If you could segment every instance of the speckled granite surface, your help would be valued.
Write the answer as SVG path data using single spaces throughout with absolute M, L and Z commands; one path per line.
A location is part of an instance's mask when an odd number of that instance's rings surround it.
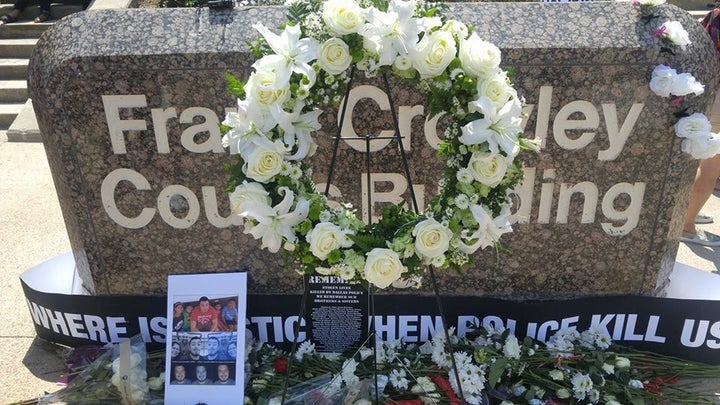
M 260 251 L 259 244 L 222 219 L 229 214 L 222 165 L 231 157 L 216 149 L 219 136 L 206 132 L 233 102 L 226 90 L 224 71 L 246 77 L 253 59 L 244 42 L 256 36 L 250 25 L 257 20 L 274 27 L 284 20 L 283 8 L 252 8 L 227 11 L 184 9 L 101 10 L 78 14 L 57 23 L 40 41 L 30 62 L 30 89 L 79 270 L 87 288 L 99 294 L 163 293 L 167 274 L 248 269 L 251 292 L 292 292 L 300 289 L 300 281 L 279 256 Z M 514 68 L 514 83 L 534 108 L 529 114 L 525 136 L 547 138 L 543 152 L 525 163 L 536 174 L 528 177 L 523 201 L 528 219 L 503 240 L 506 252 L 485 251 L 477 256 L 477 266 L 462 275 L 439 273 L 443 293 L 492 295 L 519 298 L 629 293 L 661 295 L 676 251 L 695 163 L 679 152 L 679 140 L 671 130 L 673 106 L 651 93 L 647 85 L 652 69 L 661 62 L 694 74 L 709 91 L 685 101 L 692 111 L 706 112 L 718 83 L 718 66 L 704 32 L 685 12 L 670 5 L 659 8 L 657 18 L 643 21 L 629 3 L 596 2 L 571 4 L 513 3 L 491 4 L 449 4 L 448 15 L 474 25 L 481 36 L 502 47 L 505 65 Z M 428 141 L 434 135 L 420 108 L 425 96 L 415 89 L 396 86 L 391 78 L 395 105 L 412 129 L 408 152 L 411 176 L 421 200 L 431 198 L 441 166 Z M 362 208 L 360 196 L 365 155 L 342 141 L 334 181 L 345 199 Z M 690 33 L 693 45 L 675 55 L 663 52 L 651 32 L 666 19 L 679 19 Z M 390 114 L 369 98 L 358 102 L 352 114 L 356 132 L 375 134 L 391 127 Z M 554 135 L 557 114 L 578 105 L 599 120 L 595 130 L 571 130 L 561 145 Z M 557 218 L 560 189 L 578 184 L 597 189 L 596 206 L 582 215 L 583 198 L 573 197 L 566 222 Z M 319 134 L 320 151 L 311 161 L 319 184 L 326 179 L 336 111 L 325 113 L 325 131 Z M 120 142 L 113 147 L 102 96 L 127 96 L 108 100 L 133 107 L 108 109 L 120 124 L 136 128 L 123 134 L 125 153 L 119 153 Z M 373 154 L 373 173 L 404 173 L 392 144 Z M 624 236 L 611 236 L 602 227 L 621 227 L 626 221 L 621 214 L 633 203 L 640 204 L 637 225 Z M 608 132 L 621 133 L 625 123 L 630 133 L 624 147 L 612 155 Z M 132 228 L 120 225 L 108 215 L 114 203 L 123 216 L 144 218 Z M 646 189 L 633 197 L 608 192 L 621 182 Z M 392 192 L 393 183 L 377 182 L 376 192 Z M 585 146 L 576 141 L 583 131 L 595 133 Z M 381 86 L 380 82 L 358 78 L 357 85 Z M 633 108 L 642 108 L 633 127 L 629 114 Z M 112 178 L 135 178 L 135 184 L 119 180 L 114 190 Z M 109 200 L 102 200 L 103 181 L 108 189 Z M 398 174 L 377 177 L 397 181 Z M 568 120 L 584 119 L 577 111 Z M 175 192 L 186 196 L 168 198 Z

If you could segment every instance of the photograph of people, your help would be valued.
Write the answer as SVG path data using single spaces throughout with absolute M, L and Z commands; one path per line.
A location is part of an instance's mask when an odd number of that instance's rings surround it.
M 229 331 L 237 331 L 238 310 L 236 302 L 234 299 L 230 299 L 222 310 L 221 313 L 221 318 L 224 323 Z
M 207 354 L 204 358 L 206 360 L 221 360 L 220 352 L 219 347 L 220 349 L 220 344 L 219 340 L 215 337 L 211 336 L 205 342 L 205 347 Z
M 225 323 L 221 315 L 222 313 L 223 307 L 220 301 L 216 300 L 212 302 L 212 305 L 218 315 L 218 330 L 221 331 L 229 331 L 228 327 Z
M 226 350 L 228 359 L 235 360 L 236 358 L 237 344 L 233 341 L 232 341 L 228 343 Z
M 179 385 L 189 385 L 191 384 L 190 380 L 186 378 L 186 370 L 184 365 L 174 365 L 173 371 L 174 379 L 169 383 Z
M 193 310 L 190 316 L 190 332 L 211 332 L 218 331 L 218 313 L 210 304 L 208 297 L 204 296 L 200 298 L 198 306 Z
M 235 380 L 230 378 L 230 367 L 226 364 L 219 364 L 217 367 L 218 380 L 215 381 L 214 385 L 235 385 Z
M 183 358 L 185 360 L 192 360 L 197 361 L 202 359 L 201 354 L 202 356 L 203 344 L 202 340 L 199 336 L 195 336 L 190 339 L 188 344 L 189 350 Z
M 172 331 L 177 332 L 183 331 L 184 318 L 183 314 L 184 310 L 182 302 L 174 302 L 173 312 L 172 327 Z
M 183 312 L 183 323 L 182 330 L 185 331 L 189 331 L 190 329 L 190 315 L 195 307 L 193 305 L 187 304 Z
M 181 352 L 181 346 L 179 342 L 175 341 L 173 341 L 171 345 L 171 358 L 172 360 L 176 360 L 178 359 Z
M 203 365 L 198 365 L 195 370 L 196 376 L 196 380 L 191 383 L 194 385 L 210 385 L 213 383 L 212 380 L 208 379 L 207 370 L 205 366 Z

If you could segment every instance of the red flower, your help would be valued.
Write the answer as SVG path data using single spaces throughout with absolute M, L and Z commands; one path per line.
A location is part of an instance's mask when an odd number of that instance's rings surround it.
M 287 371 L 288 361 L 289 360 L 285 357 L 277 357 L 273 362 L 273 366 L 275 373 L 279 374 L 283 374 Z
M 458 398 L 452 389 L 450 381 L 447 378 L 439 376 L 435 376 L 430 379 L 436 384 L 436 385 L 440 391 L 442 391 L 449 400 L 451 405 L 462 405 L 462 401 Z

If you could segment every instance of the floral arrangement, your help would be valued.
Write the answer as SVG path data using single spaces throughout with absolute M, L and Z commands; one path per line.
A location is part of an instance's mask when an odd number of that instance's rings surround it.
M 81 403 L 88 404 L 99 403 L 145 404 L 161 398 L 164 381 L 164 374 L 158 372 L 165 354 L 158 352 L 148 354 L 142 337 L 138 335 L 127 342 L 127 348 L 122 348 L 120 344 L 108 344 L 104 346 L 83 346 L 72 351 L 65 362 L 68 372 L 63 379 L 64 388 L 54 393 L 43 396 L 37 401 L 27 403 L 51 404 L 56 403 Z M 159 375 L 148 377 L 148 371 L 153 374 L 159 373 Z M 124 366 L 121 365 L 121 357 L 125 357 Z M 123 366 L 128 368 L 121 370 Z
M 686 109 L 677 114 L 678 120 L 674 127 L 676 135 L 683 139 L 681 143 L 681 150 L 696 159 L 705 159 L 713 157 L 720 152 L 720 134 L 713 133 L 710 121 L 704 114 L 698 113 L 687 114 Z M 671 67 L 661 64 L 652 71 L 649 87 L 656 95 L 667 98 L 673 97 L 672 104 L 678 108 L 686 96 L 693 95 L 697 96 L 704 93 L 704 85 L 696 80 L 691 73 L 679 73 Z M 666 21 L 652 34 L 660 39 L 668 48 L 663 48 L 673 55 L 675 49 L 686 50 L 687 45 L 691 44 L 689 35 L 680 22 L 676 21 Z M 633 3 L 650 22 L 654 18 L 652 14 L 657 6 L 664 4 L 666 0 L 634 0 Z
M 271 345 L 256 341 L 246 342 L 244 403 L 250 405 L 281 404 L 285 396 L 285 404 L 340 404 L 367 405 L 375 403 L 376 385 L 378 403 L 399 405 L 456 404 L 510 405 L 515 404 L 548 405 L 593 404 L 619 405 L 632 404 L 715 404 L 717 394 L 698 392 L 686 378 L 720 378 L 720 367 L 635 350 L 614 344 L 604 327 L 578 332 L 575 328 L 559 330 L 544 343 L 527 338 L 520 340 L 510 330 L 479 328 L 473 333 L 461 338 L 449 332 L 460 383 L 454 371 L 448 350 L 448 339 L 442 332 L 423 344 L 407 344 L 400 340 L 376 342 L 376 348 L 364 347 L 346 356 L 317 353 L 311 341 L 304 341 L 292 355 Z M 67 363 L 71 379 L 62 390 L 22 404 L 79 403 L 110 403 L 161 404 L 165 379 L 162 370 L 165 352 L 132 351 L 140 358 L 135 368 L 139 383 L 134 397 L 122 397 L 115 382 L 118 344 L 75 349 L 68 357 Z
M 320 382 L 303 386 L 302 393 L 291 389 L 295 398 L 319 404 L 343 403 L 362 404 L 375 403 L 376 370 L 379 403 L 412 405 L 448 403 L 453 404 L 523 404 L 546 405 L 573 404 L 618 404 L 709 403 L 713 402 L 676 384 L 680 377 L 706 377 L 719 375 L 719 368 L 632 350 L 614 345 L 605 328 L 594 328 L 581 333 L 573 329 L 560 330 L 544 344 L 528 338 L 521 341 L 508 330 L 479 329 L 473 336 L 459 338 L 451 334 L 459 380 L 453 370 L 444 334 L 420 345 L 406 344 L 401 341 L 377 342 L 376 355 L 377 365 L 373 364 L 374 349 L 364 347 L 348 358 L 328 356 L 316 353 L 312 343 L 304 341 L 290 363 L 287 353 L 265 344 L 255 342 L 248 345 L 246 369 L 253 370 L 246 383 L 246 404 L 281 404 L 286 383 L 293 387 L 307 380 Z
M 426 266 L 464 268 L 478 249 L 496 246 L 501 235 L 510 231 L 508 191 L 522 180 L 521 164 L 515 159 L 522 149 L 537 150 L 535 145 L 521 137 L 521 100 L 511 85 L 507 73 L 500 68 L 501 52 L 496 46 L 482 39 L 464 23 L 444 18 L 438 8 L 417 0 L 296 0 L 288 6 L 288 21 L 278 35 L 260 23 L 253 25 L 263 37 L 252 44 L 258 58 L 246 83 L 230 77 L 230 89 L 238 98 L 238 111 L 226 115 L 224 144 L 240 160 L 230 168 L 231 208 L 244 219 L 244 230 L 271 252 L 287 251 L 300 274 L 320 273 L 382 288 L 390 286 L 419 286 L 421 273 Z M 352 65 L 367 76 L 394 74 L 425 89 L 431 116 L 446 110 L 454 121 L 446 130 L 438 155 L 447 162 L 439 193 L 420 214 L 398 206 L 385 210 L 379 222 L 365 226 L 347 203 L 333 208 L 312 182 L 312 170 L 302 161 L 317 150 L 312 134 L 319 129 L 320 106 L 337 105 L 349 84 Z

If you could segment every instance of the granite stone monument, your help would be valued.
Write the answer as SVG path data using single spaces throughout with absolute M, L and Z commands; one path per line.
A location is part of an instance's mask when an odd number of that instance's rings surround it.
M 445 15 L 474 25 L 479 35 L 502 48 L 504 65 L 513 71 L 512 81 L 526 100 L 525 136 L 543 142 L 542 152 L 525 159 L 525 181 L 516 191 L 515 233 L 504 235 L 502 251 L 484 250 L 475 256 L 477 265 L 460 276 L 451 271 L 438 273 L 442 293 L 519 298 L 622 294 L 662 295 L 674 261 L 696 162 L 680 151 L 680 142 L 672 128 L 678 108 L 650 91 L 648 84 L 652 70 L 661 62 L 693 75 L 705 85 L 705 93 L 682 101 L 690 110 L 707 113 L 718 85 L 718 67 L 709 38 L 688 13 L 670 5 L 659 7 L 654 18 L 643 18 L 630 3 L 596 2 L 576 4 L 511 3 L 451 3 Z M 235 102 L 227 90 L 225 71 L 246 79 L 254 59 L 245 42 L 259 36 L 250 26 L 257 21 L 274 28 L 285 20 L 282 7 L 258 7 L 227 10 L 191 9 L 100 10 L 76 14 L 60 21 L 40 39 L 31 60 L 29 86 L 79 272 L 87 291 L 97 294 L 163 294 L 168 274 L 248 270 L 249 292 L 299 292 L 302 281 L 280 257 L 259 249 L 259 243 L 243 233 L 237 218 L 230 216 L 223 165 L 233 159 L 221 145 L 218 124 Z M 381 205 L 407 199 L 409 185 L 392 141 L 371 141 L 372 169 L 370 187 L 365 182 L 365 144 L 348 138 L 341 143 L 330 195 L 353 203 L 364 218 L 378 214 Z M 427 116 L 424 93 L 390 77 L 390 86 L 410 166 L 411 180 L 421 207 L 433 196 L 442 164 L 435 154 L 446 120 Z M 355 76 L 341 136 L 384 135 L 392 128 L 390 105 L 380 79 Z M 323 114 L 323 130 L 318 133 L 319 152 L 310 160 L 317 184 L 325 183 L 339 112 L 331 108 Z M 664 20 L 679 20 L 686 28 L 693 43 L 683 52 L 668 52 L 652 34 Z M 373 207 L 360 196 L 372 193 Z

